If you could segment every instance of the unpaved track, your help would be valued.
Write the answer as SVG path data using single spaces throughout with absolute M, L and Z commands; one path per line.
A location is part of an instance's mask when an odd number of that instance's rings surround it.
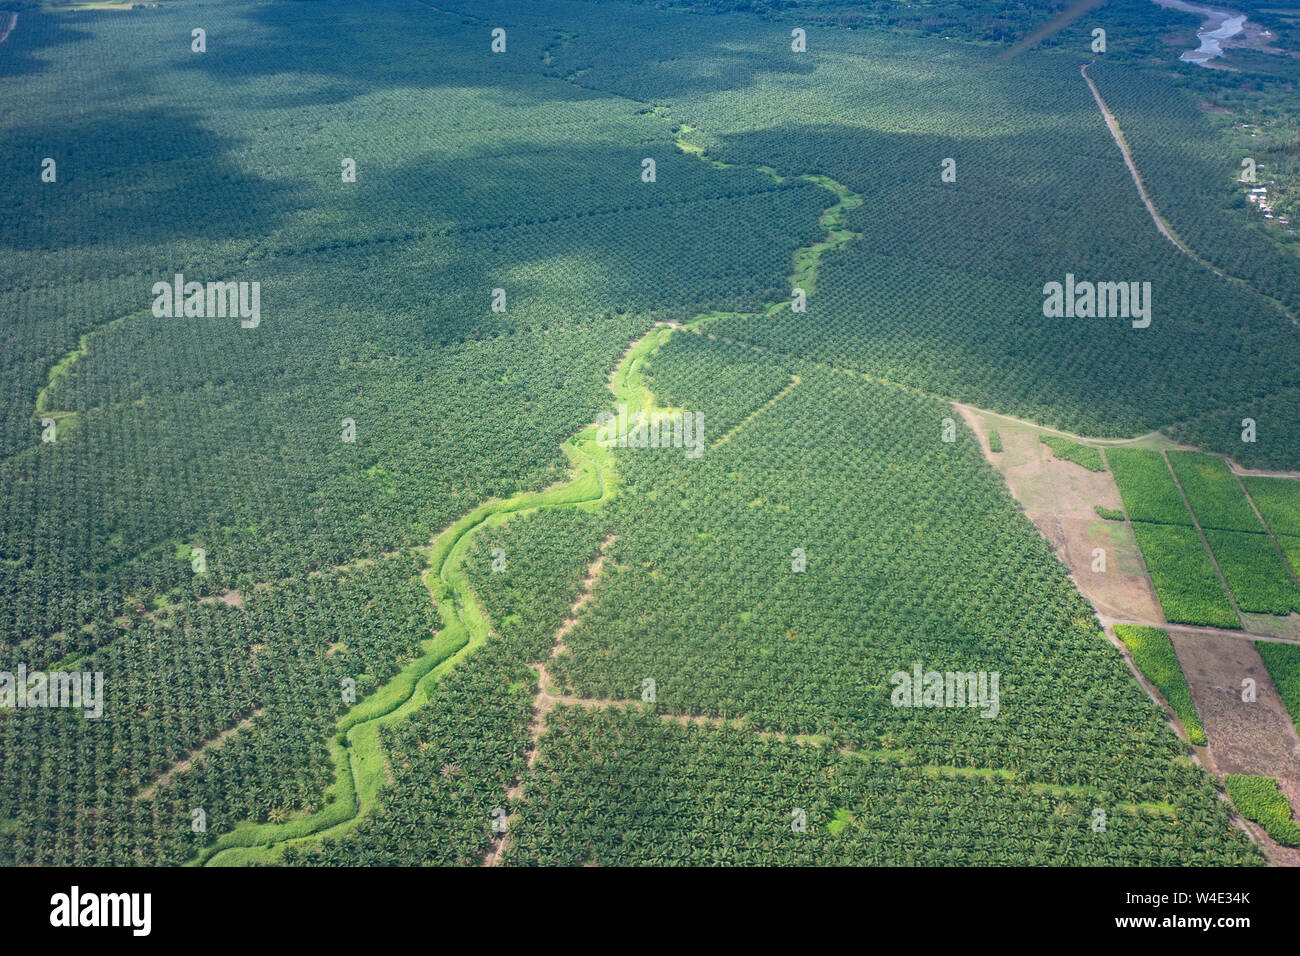
M 1152 431 L 1135 437 L 1122 439 L 1101 439 L 1082 437 L 1076 434 L 1046 426 L 1029 420 L 955 401 L 950 402 L 959 411 L 968 411 L 981 415 L 999 418 L 1005 421 L 1030 427 L 1047 434 L 1068 438 L 1083 444 L 1110 446 L 1125 446 L 1148 440 L 1172 441 L 1159 430 Z M 1191 448 L 1191 446 L 1177 446 L 1181 448 Z
M 1104 626 L 1117 624 L 1156 627 L 1171 632 L 1175 631 L 1184 632 L 1191 635 L 1201 635 L 1209 637 L 1235 638 L 1251 642 L 1262 641 L 1287 644 L 1300 644 L 1300 639 L 1269 635 L 1238 629 L 1225 629 L 1193 625 L 1173 624 L 1161 620 L 1134 618 L 1120 618 L 1104 615 L 1097 615 Z
M 1092 65 L 1091 61 L 1081 67 L 1081 73 L 1094 97 L 1112 136 L 1120 150 L 1137 188 L 1141 199 L 1161 234 L 1189 257 L 1210 269 L 1220 276 L 1225 276 L 1223 272 L 1203 260 L 1175 234 L 1172 228 L 1159 212 L 1147 194 L 1144 184 L 1117 121 L 1105 103 L 1092 79 L 1087 74 L 1088 67 Z
M 1300 320 L 1282 303 L 1260 292 L 1245 280 L 1227 273 L 1199 255 L 1179 237 L 1148 196 L 1145 186 L 1117 120 L 1109 109 L 1092 79 L 1086 74 L 1091 61 L 1081 67 L 1081 74 L 1093 95 L 1107 126 L 1127 165 L 1142 200 L 1160 233 L 1181 251 L 1198 264 L 1219 276 L 1249 288 L 1281 310 L 1293 323 L 1300 324 Z
M 262 716 L 264 709 L 260 707 L 233 726 L 222 731 L 216 736 L 205 741 L 191 751 L 186 757 L 172 765 L 137 795 L 138 800 L 151 800 L 157 789 L 165 785 L 176 775 L 187 771 L 196 762 L 201 762 L 209 753 L 221 749 L 229 738 L 240 732 L 250 729 L 256 719 Z
M 1278 778 L 1300 779 L 1300 739 L 1264 663 L 1252 642 L 1208 638 L 1171 628 L 1170 635 L 1202 723 L 1217 772 L 1224 775 L 1246 773 Z M 1256 700 L 1242 700 L 1244 679 L 1255 680 Z
M 1120 524 L 1086 516 L 1094 503 L 1111 508 L 1121 505 L 1112 472 L 1091 473 L 1072 463 L 1053 460 L 1038 440 L 1046 430 L 1036 427 L 1002 429 L 1002 453 L 989 451 L 986 431 L 1011 420 L 953 403 L 977 436 L 984 455 L 1003 476 L 1010 490 L 1069 569 L 1074 586 L 1090 602 L 1107 637 L 1123 657 L 1135 679 L 1162 710 L 1175 733 L 1191 748 L 1194 758 L 1216 776 L 1234 773 L 1253 773 L 1289 781 L 1300 775 L 1300 741 L 1255 646 L 1255 641 L 1300 644 L 1300 639 L 1241 630 L 1166 623 L 1127 519 L 1123 524 L 1129 533 L 1106 544 L 1111 566 L 1105 574 L 1090 573 L 1091 548 L 1097 543 L 1097 530 Z M 1207 737 L 1207 747 L 1192 745 L 1181 722 L 1160 693 L 1137 668 L 1129 651 L 1113 632 L 1116 623 L 1154 627 L 1168 632 Z M 1259 827 L 1238 821 L 1276 865 L 1300 865 L 1300 854 L 1277 845 Z M 1256 680 L 1257 701 L 1241 702 L 1242 678 Z
M 592 599 L 593 591 L 607 560 L 608 548 L 616 538 L 611 533 L 600 544 L 597 555 L 590 565 L 568 614 L 556 632 L 550 655 L 553 659 L 568 651 L 563 639 L 579 621 L 582 610 Z M 538 690 L 532 705 L 533 717 L 529 730 L 530 743 L 526 758 L 526 771 L 531 770 L 537 759 L 541 738 L 545 731 L 547 716 L 561 698 L 554 696 L 545 663 L 539 662 L 534 665 L 538 671 Z M 494 837 L 483 859 L 483 866 L 498 866 L 510 844 L 510 829 L 516 817 L 512 814 L 506 818 L 506 830 Z M 524 778 L 521 774 L 507 794 L 507 801 L 515 801 L 523 797 Z

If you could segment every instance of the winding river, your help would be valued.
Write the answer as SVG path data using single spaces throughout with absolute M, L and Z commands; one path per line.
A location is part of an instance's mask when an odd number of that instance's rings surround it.
M 1197 49 L 1184 52 L 1180 60 L 1208 67 L 1210 60 L 1223 55 L 1222 42 L 1243 32 L 1247 19 L 1246 15 L 1219 7 L 1209 7 L 1180 0 L 1153 0 L 1160 6 L 1196 14 L 1205 18 L 1205 23 L 1196 31 L 1201 44 Z

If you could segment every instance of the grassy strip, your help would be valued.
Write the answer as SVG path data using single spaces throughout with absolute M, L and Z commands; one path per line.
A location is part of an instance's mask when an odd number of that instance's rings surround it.
M 1259 533 L 1265 531 L 1241 487 L 1222 457 L 1193 451 L 1169 451 L 1168 459 L 1199 523 L 1204 530 L 1212 529 Z
M 1266 641 L 1256 642 L 1257 649 L 1298 732 L 1300 732 L 1300 646 Z
M 1097 448 L 1081 444 L 1060 436 L 1040 435 L 1040 440 L 1051 448 L 1055 457 L 1073 462 L 1093 472 L 1104 472 L 1106 468 L 1101 453 Z
M 1166 619 L 1171 622 L 1239 629 L 1241 626 L 1197 533 L 1194 528 L 1135 521 L 1131 524 Z
M 1206 745 L 1206 738 L 1190 692 L 1167 632 L 1159 628 L 1132 625 L 1116 624 L 1114 628 L 1115 633 L 1129 650 L 1138 669 L 1162 694 L 1182 723 L 1191 742 L 1199 746 Z
M 240 865 L 252 862 L 267 863 L 277 861 L 286 842 L 338 834 L 352 826 L 372 803 L 385 778 L 383 756 L 379 742 L 379 727 L 398 722 L 429 699 L 436 681 L 447 668 L 438 666 L 451 663 L 469 649 L 469 635 L 462 626 L 445 627 L 426 647 L 426 651 L 374 695 L 365 699 L 341 718 L 338 732 L 329 745 L 336 778 L 327 805 L 312 816 L 279 824 L 264 824 L 238 827 L 199 853 L 199 864 Z
M 312 816 L 279 824 L 239 826 L 202 851 L 197 862 L 230 865 L 276 862 L 287 845 L 344 835 L 373 804 L 386 779 L 384 758 L 379 741 L 379 727 L 401 720 L 427 701 L 442 674 L 485 641 L 490 630 L 485 614 L 469 586 L 463 565 L 472 534 L 479 527 L 547 507 L 597 507 L 618 492 L 619 484 L 611 450 L 597 445 L 598 425 L 592 424 L 561 446 L 577 473 L 572 480 L 535 493 L 525 493 L 477 507 L 449 527 L 424 551 L 430 567 L 424 578 L 437 607 L 443 625 L 436 638 L 425 645 L 424 653 L 385 686 L 341 717 L 330 750 L 336 774 L 329 804 Z M 791 284 L 813 294 L 822 253 L 845 245 L 857 235 L 845 227 L 847 212 L 863 203 L 861 197 L 838 182 L 817 174 L 801 177 L 835 193 L 839 200 L 819 218 L 828 235 L 824 241 L 795 251 Z M 644 360 L 674 331 L 670 328 L 653 329 L 632 345 L 612 374 L 610 385 L 617 403 L 627 404 L 630 414 L 660 410 L 644 378 Z M 676 143 L 684 152 L 703 157 L 703 149 L 684 141 L 691 128 L 682 126 Z M 703 313 L 686 324 L 693 327 L 731 313 Z M 768 313 L 787 307 L 788 299 L 769 304 Z M 756 167 L 781 183 L 782 177 L 766 167 Z M 718 169 L 731 165 L 713 161 Z
M 475 529 L 544 507 L 598 505 L 618 487 L 611 473 L 612 455 L 594 442 L 594 427 L 562 446 L 577 472 L 573 480 L 547 489 L 481 505 L 453 524 L 424 552 L 431 566 L 424 579 L 435 601 L 443 625 L 435 638 L 425 644 L 424 653 L 384 686 L 341 717 L 330 749 L 336 777 L 327 806 L 311 816 L 283 823 L 239 826 L 199 853 L 199 864 L 232 865 L 276 862 L 288 844 L 339 836 L 350 830 L 373 804 L 386 779 L 385 762 L 379 739 L 380 728 L 404 719 L 430 699 L 441 675 L 487 640 L 489 627 L 480 605 L 469 590 L 462 563 Z
M 1251 775 L 1229 775 L 1224 778 L 1225 786 L 1236 808 L 1247 819 L 1262 825 L 1272 839 L 1281 845 L 1292 846 L 1300 845 L 1300 827 L 1293 818 L 1291 806 L 1273 778 Z
M 826 233 L 826 238 L 814 244 L 796 249 L 793 258 L 793 268 L 789 283 L 791 288 L 801 288 L 808 297 L 815 293 L 820 266 L 825 253 L 845 246 L 859 235 L 847 227 L 847 212 L 862 206 L 863 197 L 836 180 L 822 174 L 803 174 L 798 178 L 831 191 L 837 198 L 837 202 L 825 210 L 819 218 L 819 223 Z M 689 142 L 688 137 L 696 130 L 691 126 L 683 123 L 675 130 L 675 144 L 682 152 L 709 162 L 716 169 L 736 168 L 737 164 L 707 159 L 704 147 Z M 770 177 L 779 185 L 786 179 L 769 166 L 746 166 Z M 710 320 L 734 315 L 730 313 L 707 313 L 696 318 L 687 325 L 694 326 Z M 789 307 L 790 299 L 782 299 L 767 306 L 764 314 L 771 314 Z
M 1104 519 L 1112 521 L 1123 521 L 1125 517 L 1124 512 L 1120 509 L 1111 509 L 1095 504 L 1094 509 L 1098 516 Z
M 1192 527 L 1192 517 L 1161 454 L 1151 450 L 1123 448 L 1108 450 L 1107 458 L 1118 485 L 1125 509 L 1131 521 Z
M 832 191 L 839 201 L 824 211 L 818 222 L 827 231 L 827 239 L 809 246 L 800 248 L 794 254 L 794 269 L 791 279 L 792 287 L 802 288 L 809 297 L 815 292 L 820 264 L 825 252 L 844 247 L 858 234 L 847 228 L 847 213 L 863 204 L 862 197 L 840 183 L 826 176 L 817 174 L 804 174 L 801 179 Z
M 1253 500 L 1268 527 L 1276 535 L 1300 536 L 1300 482 L 1294 479 L 1252 476 L 1244 476 L 1242 480 L 1247 492 Z
M 1215 559 L 1240 609 L 1245 612 L 1284 615 L 1300 609 L 1300 591 L 1291 577 L 1285 563 L 1268 535 L 1206 529 L 1205 535 Z

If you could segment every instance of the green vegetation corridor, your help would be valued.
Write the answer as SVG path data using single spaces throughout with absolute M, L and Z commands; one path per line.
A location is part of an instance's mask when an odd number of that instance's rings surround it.
M 443 627 L 422 647 L 422 654 L 401 670 L 397 676 L 340 718 L 330 749 L 335 778 L 327 805 L 312 815 L 287 822 L 240 826 L 201 851 L 196 861 L 202 865 L 239 865 L 277 862 L 286 846 L 338 837 L 349 831 L 371 809 L 388 776 L 379 737 L 381 728 L 398 722 L 428 701 L 442 676 L 486 641 L 490 628 L 484 609 L 472 591 L 464 571 L 464 560 L 474 532 L 485 525 L 499 525 L 512 517 L 550 508 L 598 508 L 618 492 L 619 481 L 612 450 L 597 443 L 597 425 L 592 423 L 561 446 L 573 470 L 573 477 L 541 491 L 483 503 L 452 524 L 422 551 L 430 566 L 423 579 L 437 608 Z M 790 285 L 810 296 L 815 289 L 821 260 L 825 252 L 842 247 L 858 235 L 846 227 L 847 212 L 862 204 L 862 198 L 842 184 L 822 175 L 806 174 L 799 177 L 833 192 L 838 199 L 818 219 L 826 234 L 825 240 L 795 250 Z M 642 376 L 642 361 L 676 330 L 660 324 L 632 343 L 612 372 L 610 384 L 617 405 L 625 405 L 631 416 L 671 410 L 658 407 Z M 761 313 L 701 312 L 681 327 L 693 329 L 719 318 L 762 317 L 790 306 L 794 296 L 769 303 Z M 685 153 L 704 159 L 720 170 L 736 166 L 706 158 L 702 148 L 687 141 L 691 126 L 676 128 L 676 145 Z M 786 179 L 769 167 L 753 166 L 779 184 Z M 85 342 L 69 361 L 83 354 Z

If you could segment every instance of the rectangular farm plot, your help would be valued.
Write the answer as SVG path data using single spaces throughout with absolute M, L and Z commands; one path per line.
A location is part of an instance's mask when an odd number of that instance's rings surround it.
M 1258 641 L 1256 648 L 1268 671 L 1294 725 L 1300 734 L 1300 645 Z
M 1192 517 L 1162 455 L 1158 452 L 1142 449 L 1108 449 L 1107 459 L 1116 480 L 1125 509 L 1131 521 L 1192 527 Z
M 1045 435 L 1040 436 L 1040 440 L 1051 448 L 1055 457 L 1073 462 L 1093 472 L 1101 472 L 1106 470 L 1100 451 L 1094 447 L 1081 444 L 1062 437 Z
M 1165 617 L 1169 622 L 1239 629 L 1240 623 L 1197 532 L 1194 528 L 1133 521 L 1133 529 Z
M 1169 462 L 1200 526 L 1204 529 L 1216 529 L 1232 531 L 1262 533 L 1264 528 L 1237 480 L 1222 457 L 1199 452 L 1183 451 L 1169 451 L 1168 457 Z
M 1277 536 L 1286 535 L 1300 537 L 1300 480 L 1286 478 L 1247 476 L 1242 481 L 1270 530 Z
M 1300 609 L 1300 591 L 1291 577 L 1288 568 L 1268 535 L 1206 529 L 1205 535 L 1215 559 L 1240 609 L 1245 612 L 1284 615 Z
M 1206 738 L 1187 683 L 1168 633 L 1161 628 L 1115 624 L 1114 632 L 1128 648 L 1138 669 L 1163 695 L 1182 723 L 1190 741 L 1199 746 L 1206 745 Z

